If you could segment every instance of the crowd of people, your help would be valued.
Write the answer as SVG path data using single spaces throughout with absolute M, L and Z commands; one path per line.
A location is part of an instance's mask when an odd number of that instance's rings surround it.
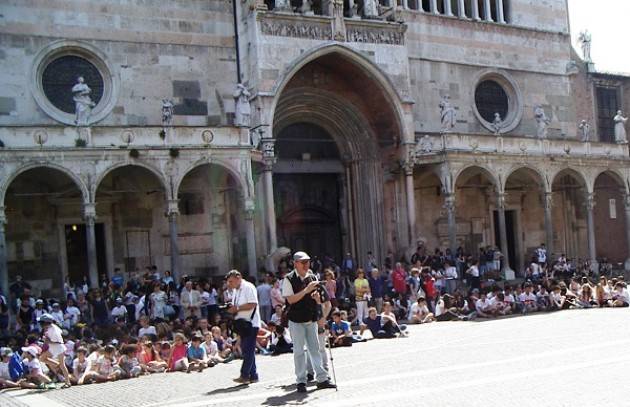
M 367 253 L 365 264 L 360 264 L 348 253 L 339 263 L 326 256 L 320 259 L 299 252 L 282 260 L 274 273 L 261 271 L 257 286 L 253 275 L 242 285 L 240 273 L 233 271 L 223 280 L 213 281 L 185 276 L 176 282 L 167 270 L 162 276 L 154 265 L 125 279 L 116 271 L 111 279 L 103 279 L 100 287 L 90 288 L 87 283 L 79 284 L 66 283 L 62 300 L 32 296 L 30 285 L 18 276 L 11 286 L 11 298 L 0 297 L 0 383 L 1 387 L 44 388 L 98 383 L 166 372 L 198 372 L 240 358 L 245 360 L 238 383 L 255 383 L 258 379 L 253 353 L 266 356 L 294 352 L 299 392 L 306 381 L 297 370 L 308 372 L 308 381 L 317 376 L 318 387 L 335 387 L 329 381 L 326 347 L 348 346 L 371 339 L 404 337 L 408 335 L 407 324 L 423 324 L 441 321 L 468 320 L 573 308 L 627 307 L 630 301 L 624 276 L 597 275 L 576 267 L 563 256 L 549 262 L 542 244 L 534 253 L 521 281 L 509 284 L 501 280 L 502 254 L 495 248 L 483 248 L 476 257 L 437 249 L 430 253 L 420 246 L 407 263 L 395 261 L 390 252 L 380 268 L 372 253 Z M 317 324 L 317 352 L 311 352 L 308 334 L 301 333 L 302 322 Z M 318 314 L 302 319 L 304 297 L 318 306 Z M 244 329 L 237 322 L 239 318 L 251 322 Z M 323 370 L 309 362 L 317 360 Z M 308 366 L 301 366 L 302 357 Z

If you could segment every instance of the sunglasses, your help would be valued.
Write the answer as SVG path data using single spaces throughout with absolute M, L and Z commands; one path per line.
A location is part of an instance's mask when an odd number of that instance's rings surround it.
M 310 262 L 310 260 L 301 260 L 299 261 L 298 262 L 298 263 L 305 264 L 311 263 Z

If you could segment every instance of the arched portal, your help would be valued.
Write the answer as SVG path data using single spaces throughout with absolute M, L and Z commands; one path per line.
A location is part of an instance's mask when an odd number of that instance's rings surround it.
M 594 211 L 594 215 L 596 250 L 597 256 L 602 260 L 610 263 L 616 268 L 622 268 L 622 264 L 630 255 L 628 252 L 628 234 L 626 229 L 628 224 L 624 204 L 624 199 L 625 191 L 622 179 L 616 174 L 612 172 L 604 172 L 596 178 L 594 185 L 595 202 Z
M 336 48 L 302 65 L 283 86 L 274 108 L 273 133 L 277 141 L 279 160 L 274 169 L 274 190 L 280 243 L 288 244 L 294 250 L 309 248 L 314 255 L 329 255 L 340 261 L 341 250 L 350 251 L 360 259 L 364 259 L 370 250 L 380 259 L 387 246 L 395 246 L 395 242 L 385 242 L 386 230 L 392 223 L 384 212 L 384 200 L 393 199 L 395 179 L 387 181 L 385 167 L 398 162 L 398 148 L 402 132 L 398 101 L 392 99 L 387 83 L 382 82 L 382 73 L 363 57 L 350 51 Z M 313 208 L 312 202 L 319 199 L 316 212 L 301 211 L 290 201 L 295 196 L 299 205 Z M 294 239 L 282 235 L 290 230 L 306 237 Z M 316 220 L 322 227 L 307 227 L 304 219 Z M 303 232 L 294 229 L 297 219 Z M 321 244 L 319 236 L 324 238 Z
M 32 286 L 34 295 L 55 296 L 62 299 L 64 278 L 69 274 L 67 261 L 71 254 L 66 252 L 78 241 L 85 242 L 86 234 L 82 219 L 83 210 L 82 206 L 85 200 L 84 189 L 70 172 L 60 168 L 44 167 L 34 167 L 21 172 L 13 178 L 6 191 L 4 203 L 7 220 L 6 230 L 8 270 L 8 276 L 10 284 L 19 275 Z M 87 273 L 87 259 L 83 258 L 80 267 Z
M 552 183 L 553 199 L 553 209 L 554 229 L 557 233 L 556 254 L 565 255 L 570 259 L 577 263 L 589 257 L 588 249 L 587 212 L 586 202 L 587 192 L 586 182 L 583 176 L 575 170 L 567 168 L 559 172 L 554 178 Z

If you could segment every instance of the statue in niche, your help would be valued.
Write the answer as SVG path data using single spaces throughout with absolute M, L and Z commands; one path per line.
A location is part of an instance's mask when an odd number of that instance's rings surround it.
M 424 154 L 428 154 L 432 153 L 433 149 L 433 142 L 430 137 L 429 135 L 425 135 L 422 137 L 416 137 L 416 141 L 415 154 L 418 155 Z
M 169 126 L 173 123 L 172 122 L 174 111 L 174 107 L 173 102 L 169 99 L 162 99 L 162 122 L 163 126 Z
M 274 11 L 278 11 L 291 12 L 292 8 L 289 0 L 276 0 L 275 3 Z
M 541 105 L 536 105 L 534 108 L 534 114 L 537 124 L 537 136 L 540 140 L 547 137 L 547 127 L 551 120 L 547 117 L 543 108 Z
M 312 9 L 312 0 L 303 0 L 302 3 L 302 7 L 301 5 L 300 12 L 304 15 L 314 15 L 314 13 Z
M 628 118 L 623 116 L 622 110 L 618 110 L 616 114 L 613 119 L 615 124 L 615 139 L 616 143 L 621 144 L 627 144 L 627 136 L 625 128 L 625 124 L 628 120 Z
M 250 117 L 251 113 L 250 100 L 250 93 L 247 89 L 243 84 L 239 83 L 233 95 L 235 99 L 235 116 L 234 125 L 242 127 L 250 127 Z
M 80 126 L 88 126 L 92 108 L 97 105 L 92 101 L 90 96 L 91 90 L 87 84 L 85 84 L 83 76 L 78 76 L 76 84 L 72 87 L 73 99 L 75 103 L 75 125 Z
M 363 17 L 368 18 L 377 18 L 379 15 L 378 8 L 378 4 L 379 6 L 378 0 L 364 0 L 363 11 Z
M 588 142 L 590 137 L 590 125 L 586 120 L 582 120 L 578 126 L 579 131 L 580 130 L 582 137 L 582 141 L 584 142 Z
M 494 119 L 492 123 L 492 127 L 495 135 L 499 135 L 501 130 L 502 129 L 504 124 L 503 120 L 498 112 L 495 112 L 494 117 Z
M 579 34 L 578 40 L 581 44 L 584 62 L 592 62 L 591 55 L 591 42 L 592 38 L 590 33 L 586 30 Z
M 441 114 L 441 132 L 444 133 L 448 132 L 455 126 L 455 122 L 456 113 L 455 108 L 451 106 L 450 101 L 450 95 L 445 95 L 439 105 L 440 110 Z

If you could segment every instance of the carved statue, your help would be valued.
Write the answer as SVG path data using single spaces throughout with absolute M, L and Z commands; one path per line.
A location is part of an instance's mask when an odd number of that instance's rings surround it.
M 537 137 L 540 139 L 547 137 L 547 127 L 550 122 L 550 119 L 548 119 L 542 106 L 537 104 L 534 108 L 534 114 L 537 124 Z
M 581 132 L 582 136 L 582 141 L 584 142 L 588 142 L 590 137 L 590 125 L 586 120 L 582 120 L 578 126 Z
M 430 154 L 433 150 L 433 142 L 428 134 L 423 136 L 424 137 L 418 138 L 416 145 L 416 154 Z
M 499 113 L 495 111 L 494 118 L 494 119 L 492 123 L 492 127 L 495 135 L 499 135 L 504 123 Z
M 174 106 L 171 100 L 169 99 L 162 99 L 162 122 L 163 126 L 170 126 L 172 123 L 173 116 L 174 110 Z
M 591 39 L 592 41 L 591 34 L 586 30 L 584 31 L 582 31 L 579 35 L 578 40 L 581 44 L 584 62 L 592 62 L 591 57 Z
M 445 95 L 439 105 L 441 113 L 441 132 L 445 133 L 451 130 L 455 125 L 455 119 L 456 113 L 455 109 L 451 105 L 449 101 L 450 97 L 449 95 Z
M 625 124 L 628 120 L 628 118 L 623 116 L 622 110 L 618 110 L 616 115 L 614 116 L 615 130 L 615 141 L 619 144 L 625 144 L 628 142 L 625 128 Z
M 302 5 L 300 9 L 300 12 L 305 15 L 313 15 L 314 13 L 312 9 L 312 0 L 303 0 L 302 3 Z
M 364 0 L 363 13 L 363 17 L 368 18 L 375 18 L 379 16 L 378 5 L 379 5 L 378 0 Z
M 73 99 L 75 103 L 75 124 L 78 126 L 88 126 L 92 109 L 96 104 L 92 101 L 90 96 L 91 90 L 88 85 L 84 83 L 84 78 L 80 75 L 77 79 L 77 83 L 72 87 Z
M 278 11 L 291 12 L 292 10 L 291 4 L 289 0 L 276 0 L 275 3 L 274 11 Z
M 239 83 L 233 95 L 235 99 L 235 118 L 234 122 L 235 126 L 250 127 L 250 116 L 251 112 L 250 101 L 250 93 L 243 84 Z

